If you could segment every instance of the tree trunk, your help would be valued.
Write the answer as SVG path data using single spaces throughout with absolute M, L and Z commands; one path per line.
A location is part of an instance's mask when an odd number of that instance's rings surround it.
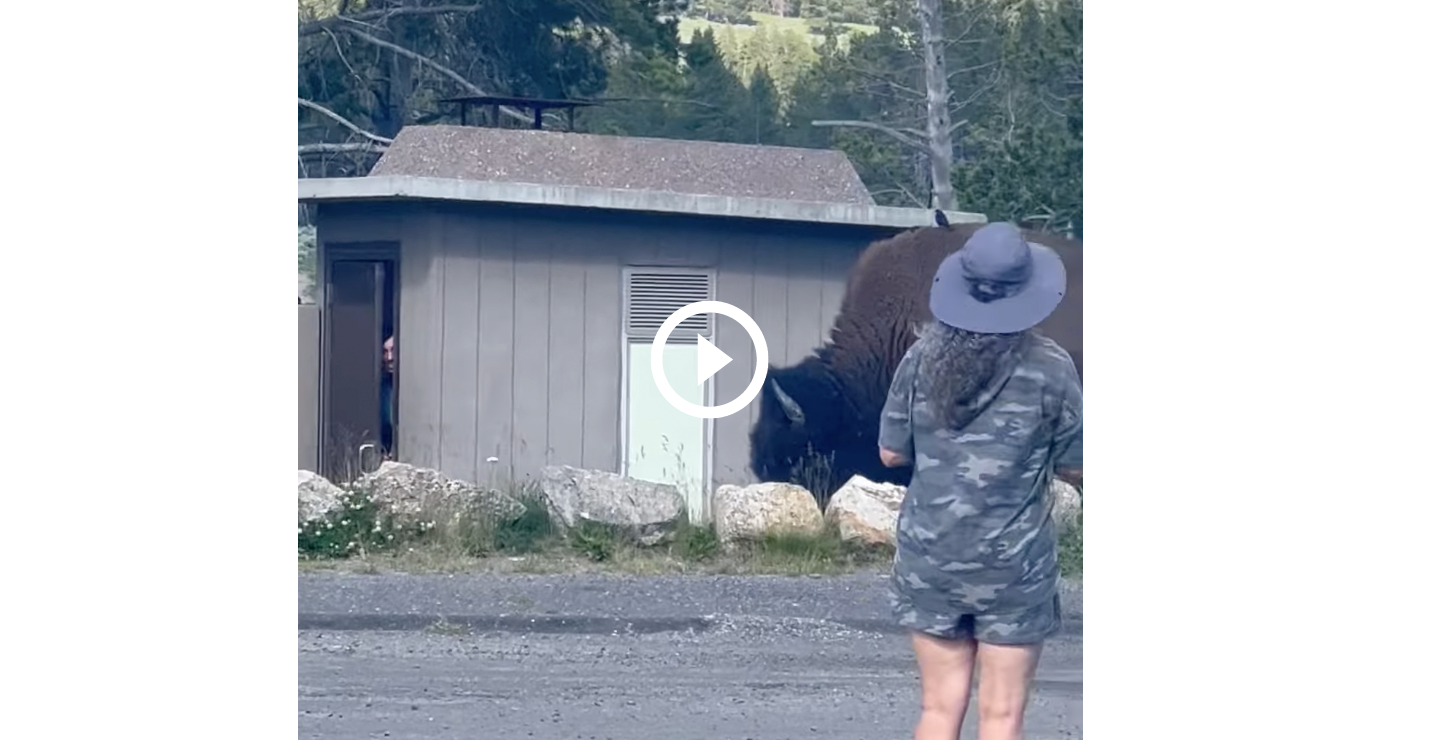
M 944 39 L 940 5 L 942 0 L 917 0 L 917 13 L 921 30 L 926 76 L 927 138 L 931 177 L 932 207 L 948 210 L 955 208 L 951 179 L 953 149 L 949 108 L 949 93 L 944 56 Z

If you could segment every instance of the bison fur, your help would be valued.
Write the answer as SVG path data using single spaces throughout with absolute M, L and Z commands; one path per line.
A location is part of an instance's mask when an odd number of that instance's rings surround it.
M 961 247 L 982 224 L 970 223 L 912 229 L 868 246 L 851 270 L 842 304 L 826 343 L 794 367 L 770 367 L 761 393 L 759 414 L 750 434 L 751 470 L 761 482 L 792 482 L 806 487 L 823 501 L 856 473 L 874 481 L 908 485 L 911 468 L 885 468 L 878 459 L 878 424 L 894 371 L 924 324 L 931 319 L 928 306 L 929 290 L 940 261 Z M 1082 363 L 1081 340 L 1081 242 L 1026 230 L 1026 239 L 1055 249 L 1067 269 L 1067 294 L 1057 310 L 1037 328 L 1069 351 L 1079 371 Z

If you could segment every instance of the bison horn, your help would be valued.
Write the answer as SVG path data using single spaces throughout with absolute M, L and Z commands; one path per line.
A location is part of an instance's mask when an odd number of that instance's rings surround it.
M 782 390 L 778 383 L 772 379 L 770 382 L 771 389 L 780 403 L 790 421 L 795 424 L 803 424 L 805 419 L 803 411 L 795 400 Z

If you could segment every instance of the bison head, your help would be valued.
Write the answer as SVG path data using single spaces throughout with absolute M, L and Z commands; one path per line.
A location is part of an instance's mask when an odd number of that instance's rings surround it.
M 798 366 L 782 369 L 770 367 L 761 393 L 759 415 L 750 435 L 751 471 L 763 482 L 794 482 L 795 468 L 807 461 L 812 454 L 827 448 L 826 440 L 835 421 L 838 390 L 829 376 L 827 369 L 813 358 L 809 358 Z
M 846 422 L 848 405 L 841 393 L 841 386 L 827 365 L 811 356 L 797 366 L 780 369 L 771 367 L 761 393 L 759 415 L 750 435 L 751 470 L 759 480 L 769 482 L 789 482 L 804 486 L 823 500 L 872 458 L 878 466 L 878 451 L 865 442 L 864 427 Z

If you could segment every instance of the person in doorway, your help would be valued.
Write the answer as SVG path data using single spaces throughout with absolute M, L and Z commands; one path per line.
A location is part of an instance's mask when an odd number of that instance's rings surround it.
M 381 450 L 385 459 L 391 459 L 394 433 L 395 373 L 397 362 L 395 339 L 392 334 L 382 342 L 381 403 Z
M 896 620 L 910 631 L 922 682 L 922 706 L 914 740 L 955 740 L 969 707 L 973 671 L 979 665 L 978 734 L 979 740 L 1020 740 L 1028 695 L 1044 641 L 1060 627 L 1057 550 L 1050 485 L 1056 475 L 1079 486 L 1082 466 L 1082 393 L 1078 374 L 1068 353 L 1034 328 L 1060 305 L 1066 286 L 1064 267 L 1054 251 L 1027 242 L 1017 227 L 999 222 L 981 228 L 938 268 L 930 293 L 932 320 L 899 364 L 880 420 L 880 460 L 890 468 L 913 463 L 914 471 L 898 517 L 890 599 Z

